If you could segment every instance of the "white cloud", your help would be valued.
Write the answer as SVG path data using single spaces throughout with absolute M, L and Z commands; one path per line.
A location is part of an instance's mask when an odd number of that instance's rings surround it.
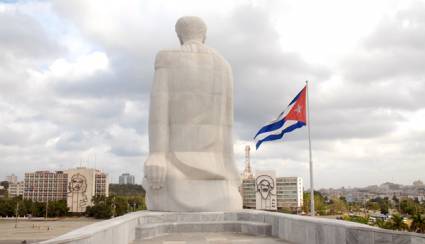
M 69 60 L 64 58 L 56 59 L 49 67 L 46 71 L 28 70 L 34 76 L 34 80 L 52 81 L 55 82 L 66 80 L 67 81 L 73 81 L 77 82 L 93 75 L 97 72 L 107 71 L 109 67 L 109 62 L 108 58 L 106 54 L 102 52 L 93 52 L 79 57 L 74 60 Z
M 329 186 L 377 184 L 389 180 L 402 183 L 409 183 L 423 172 L 425 158 L 422 126 L 425 115 L 423 51 L 424 35 L 424 6 L 420 1 L 380 0 L 371 2 L 366 0 L 342 2 L 337 0 L 313 1 L 174 1 L 72 1 L 0 3 L 0 94 L 0 121 L 3 125 L 0 131 L 1 177 L 11 173 L 22 174 L 26 171 L 45 168 L 56 169 L 95 163 L 116 178 L 123 170 L 130 171 L 140 178 L 142 171 L 142 163 L 148 151 L 147 127 L 150 85 L 152 80 L 154 56 L 159 49 L 179 46 L 173 27 L 177 18 L 183 15 L 200 15 L 208 24 L 207 44 L 215 48 L 225 56 L 233 66 L 235 79 L 235 152 L 238 168 L 243 168 L 245 144 L 251 144 L 253 165 L 257 169 L 276 169 L 280 175 L 301 175 L 308 186 L 308 154 L 305 127 L 287 136 L 286 141 L 266 144 L 256 152 L 251 139 L 260 126 L 277 115 L 303 86 L 306 79 L 311 80 L 311 93 L 313 153 L 317 186 Z

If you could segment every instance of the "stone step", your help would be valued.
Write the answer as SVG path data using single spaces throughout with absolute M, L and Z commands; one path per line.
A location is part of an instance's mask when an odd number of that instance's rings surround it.
M 159 223 L 143 224 L 136 227 L 135 234 L 136 240 L 148 239 L 163 235 L 170 233 L 185 233 L 202 232 L 209 233 L 214 232 L 241 233 L 253 235 L 266 236 L 271 236 L 272 226 L 267 223 L 247 221 L 214 221 L 212 222 L 169 222 Z

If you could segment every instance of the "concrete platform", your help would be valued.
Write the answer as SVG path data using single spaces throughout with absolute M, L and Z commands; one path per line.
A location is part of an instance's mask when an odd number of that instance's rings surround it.
M 425 244 L 425 235 L 421 234 L 386 230 L 362 224 L 338 220 L 326 219 L 270 212 L 251 210 L 243 210 L 234 212 L 164 212 L 142 211 L 129 214 L 116 218 L 96 223 L 41 243 L 46 244 L 117 244 L 144 243 L 157 240 L 167 244 L 166 238 L 178 238 L 174 240 L 169 240 L 168 244 L 184 244 L 183 240 L 179 240 L 180 236 L 194 239 L 205 236 L 204 243 L 208 243 L 208 236 L 215 236 L 222 239 L 215 243 L 243 243 L 247 240 L 231 240 L 231 236 L 240 236 L 251 235 L 249 240 L 258 240 L 250 243 L 269 243 L 265 241 L 273 241 L 283 240 L 279 243 L 316 244 Z M 193 243 L 203 243 L 198 241 Z
M 231 244 L 229 243 L 248 244 L 254 243 L 263 244 L 290 244 L 284 241 L 277 238 L 261 236 L 254 236 L 246 234 L 238 233 L 174 233 L 150 239 L 140 240 L 135 241 L 130 244 L 196 244 Z
M 189 222 L 168 222 L 148 224 L 143 224 L 137 227 L 135 235 L 136 240 L 143 239 L 150 239 L 159 236 L 172 233 L 191 233 L 195 232 L 210 233 L 214 232 L 219 233 L 240 233 L 253 235 L 266 236 L 271 236 L 272 226 L 271 224 L 261 222 L 239 221 L 219 221 L 217 220 L 211 221 L 203 220 L 205 221 Z

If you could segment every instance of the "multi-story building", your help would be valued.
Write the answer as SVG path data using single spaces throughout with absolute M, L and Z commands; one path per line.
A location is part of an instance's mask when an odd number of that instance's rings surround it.
M 277 207 L 280 209 L 287 209 L 296 210 L 302 207 L 303 203 L 303 182 L 301 177 L 276 177 L 277 187 Z
M 81 167 L 62 171 L 51 172 L 47 171 L 38 171 L 31 173 L 25 173 L 24 190 L 23 194 L 24 198 L 39 202 L 44 202 L 54 200 L 66 200 L 71 213 L 72 212 L 84 212 L 87 206 L 92 206 L 92 197 L 96 195 L 103 195 L 108 196 L 109 190 L 109 186 L 106 174 L 98 170 Z
M 25 184 L 24 181 L 20 181 L 20 182 L 13 183 L 9 183 L 8 192 L 9 197 L 13 197 L 22 196 L 24 195 L 24 188 Z
M 17 181 L 17 176 L 13 174 L 12 175 L 6 176 L 6 181 L 8 181 L 10 183 L 17 183 L 18 179 Z
M 135 179 L 134 175 L 132 175 L 128 173 L 124 173 L 120 176 L 119 177 L 119 184 L 135 184 Z
M 277 206 L 278 210 L 287 209 L 295 211 L 303 206 L 303 182 L 301 177 L 276 177 L 276 187 Z M 254 209 L 256 208 L 256 200 L 257 188 L 255 184 L 256 181 L 254 177 L 251 179 L 246 179 L 242 180 L 241 193 L 243 201 L 243 208 Z
M 96 171 L 95 174 L 95 195 L 101 195 L 108 196 L 109 192 L 109 185 L 107 177 L 107 174 L 103 173 L 99 171 Z
M 247 178 L 249 179 L 244 179 L 242 180 L 242 184 L 240 189 L 242 197 L 243 203 L 243 208 L 251 209 L 255 209 L 256 207 L 256 194 L 255 179 L 253 178 Z
M 68 185 L 67 204 L 71 212 L 85 212 L 87 206 L 92 206 L 92 198 L 96 195 L 103 195 L 108 196 L 109 190 L 109 186 L 106 174 L 98 170 L 89 168 L 81 167 L 75 168 L 64 171 L 68 174 Z
M 301 208 L 303 204 L 303 182 L 301 177 L 274 177 L 274 171 L 268 171 L 273 174 L 273 177 L 269 177 L 270 182 L 269 187 L 270 194 L 274 195 L 274 191 L 278 210 L 287 209 L 295 211 Z M 251 166 L 250 151 L 250 147 L 247 145 L 245 148 L 245 168 L 241 175 L 242 183 L 240 187 L 240 192 L 242 196 L 243 204 L 243 208 L 253 209 L 257 209 L 257 194 L 259 194 L 259 189 L 256 185 L 256 181 L 259 176 L 257 171 L 257 177 L 253 174 Z M 262 172 L 266 174 L 266 171 Z
M 30 199 L 34 201 L 40 202 L 44 202 L 54 200 L 65 200 L 67 195 L 67 174 L 62 171 L 51 172 L 47 171 L 37 171 L 30 173 L 25 173 L 24 187 L 24 191 L 23 193 L 24 199 Z

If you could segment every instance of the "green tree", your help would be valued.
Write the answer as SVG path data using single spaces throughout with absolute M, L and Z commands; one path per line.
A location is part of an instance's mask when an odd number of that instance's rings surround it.
M 9 182 L 7 181 L 1 181 L 0 184 L 0 186 L 2 186 L 6 189 L 4 190 L 8 190 L 9 186 Z
M 408 228 L 408 226 L 404 223 L 403 218 L 403 217 L 397 214 L 395 214 L 391 217 L 390 221 L 391 225 L 391 229 L 396 230 L 407 230 Z
M 127 184 L 109 184 L 109 189 L 110 195 L 123 196 L 143 196 L 145 195 L 145 191 L 144 189 L 141 185 L 133 184 L 135 185 Z
M 330 210 L 330 214 L 342 214 L 348 210 L 348 205 L 344 198 L 338 198 L 334 197 L 336 198 L 332 198 L 331 203 L 329 206 Z
M 56 201 L 53 201 L 49 202 L 48 207 L 48 217 L 55 217 L 66 216 L 68 213 L 69 209 L 67 206 L 67 202 L 64 200 L 60 200 Z
M 357 216 L 351 216 L 345 215 L 344 217 L 343 215 L 343 220 L 354 222 L 365 224 L 369 223 L 368 222 L 368 218 L 367 217 Z
M 146 210 L 145 199 L 145 197 L 143 196 L 130 196 L 128 197 L 127 198 L 127 202 L 129 203 L 131 211 L 142 210 Z
M 389 200 L 387 197 L 383 198 L 378 197 L 374 199 L 372 199 L 370 200 L 367 205 L 369 209 L 376 210 L 380 210 L 381 213 L 386 215 L 387 213 L 388 215 L 390 205 Z
M 389 212 L 389 208 L 388 204 L 387 204 L 383 202 L 382 202 L 378 205 L 380 206 L 380 210 L 381 214 L 387 215 Z
M 376 210 L 380 210 L 380 205 L 376 202 L 372 201 L 368 201 L 366 204 L 367 209 L 378 211 Z
M 327 214 L 329 209 L 328 210 L 327 206 L 325 202 L 325 198 L 319 193 L 321 192 L 314 191 L 314 195 L 315 209 L 316 213 L 320 215 L 325 215 Z M 303 211 L 307 213 L 310 212 L 310 193 L 308 192 L 304 192 L 303 201 Z
M 412 217 L 412 222 L 410 227 L 410 231 L 416 232 L 419 233 L 425 233 L 425 219 L 421 214 L 417 214 Z
M 417 203 L 413 200 L 408 198 L 407 199 L 403 199 L 400 203 L 400 209 L 402 214 L 416 215 L 418 208 L 422 208 L 419 206 L 421 205 Z
M 12 199 L 4 198 L 6 199 L 0 199 L 0 216 L 6 217 L 7 216 L 12 217 L 10 216 L 15 216 L 16 208 L 16 201 Z
M 390 222 L 389 221 L 385 221 L 381 219 L 378 219 L 376 222 L 376 226 L 377 226 L 384 229 L 392 229 L 392 226 Z
M 115 212 L 116 216 L 120 216 L 128 212 L 129 210 L 129 204 L 126 198 L 124 197 L 116 196 L 114 199 L 115 208 Z
M 112 217 L 113 213 L 112 208 L 112 198 L 101 195 L 97 195 L 99 196 L 94 196 L 92 199 L 93 206 L 90 206 L 86 208 L 86 215 L 90 217 L 93 217 L 99 219 L 107 219 L 111 217 Z

